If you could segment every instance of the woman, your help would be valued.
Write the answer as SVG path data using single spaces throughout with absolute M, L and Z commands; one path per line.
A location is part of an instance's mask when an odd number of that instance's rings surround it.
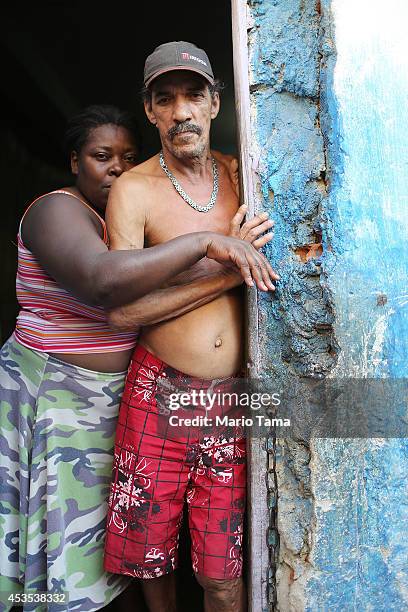
M 106 490 L 110 472 L 112 437 L 128 354 L 133 347 L 135 334 L 112 334 L 107 328 L 103 310 L 77 300 L 76 271 L 66 250 L 72 247 L 82 251 L 84 260 L 93 251 L 107 250 L 105 225 L 101 215 L 107 202 L 110 185 L 123 171 L 135 166 L 138 155 L 138 134 L 133 117 L 112 107 L 94 107 L 86 110 L 71 121 L 66 137 L 71 156 L 72 171 L 76 178 L 75 186 L 46 195 L 31 205 L 22 219 L 18 235 L 17 293 L 21 308 L 14 334 L 1 351 L 1 387 L 0 439 L 2 484 L 0 522 L 2 548 L 0 558 L 0 590 L 17 593 L 24 589 L 34 592 L 67 593 L 72 603 L 80 602 L 84 609 L 97 609 L 105 605 L 126 586 L 102 571 L 101 557 L 103 548 Z M 67 239 L 64 245 L 56 235 L 59 223 L 63 224 Z M 72 245 L 74 230 L 86 244 Z
M 27 209 L 18 230 L 18 252 L 17 293 L 21 308 L 14 334 L 3 347 L 0 356 L 1 409 L 0 414 L 0 592 L 14 593 L 31 591 L 36 598 L 40 592 L 48 592 L 50 609 L 68 609 L 97 610 L 108 604 L 129 583 L 121 577 L 103 572 L 102 563 L 106 502 L 111 473 L 115 422 L 126 368 L 135 343 L 135 333 L 119 333 L 109 329 L 103 309 L 128 303 L 144 296 L 154 318 L 169 315 L 173 299 L 179 306 L 180 298 L 173 289 L 168 300 L 152 300 L 148 294 L 204 256 L 226 263 L 237 263 L 246 277 L 249 266 L 258 285 L 263 283 L 257 270 L 262 259 L 248 242 L 211 233 L 186 235 L 154 248 L 135 251 L 109 252 L 103 215 L 112 183 L 125 171 L 135 165 L 138 152 L 137 134 L 133 117 L 113 107 L 95 106 L 87 109 L 71 121 L 66 135 L 76 185 L 41 196 Z M 25 609 L 45 608 L 38 598 Z M 55 596 L 64 592 L 67 597 L 65 604 Z M 207 287 L 202 295 L 203 299 L 214 293 Z M 6 599 L 2 607 L 11 607 L 13 600 Z

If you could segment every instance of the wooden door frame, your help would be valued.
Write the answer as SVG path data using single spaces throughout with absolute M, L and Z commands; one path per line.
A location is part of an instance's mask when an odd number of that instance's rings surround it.
M 268 593 L 269 577 L 269 553 L 268 538 L 270 522 L 268 504 L 268 458 L 265 439 L 252 437 L 249 431 L 247 443 L 248 462 L 247 527 L 248 556 L 247 567 L 248 611 L 253 612 L 262 612 L 269 609 Z M 252 137 L 250 107 L 249 68 L 247 26 L 247 0 L 231 0 L 232 17 L 233 60 L 240 170 L 240 184 L 241 202 L 248 204 L 248 217 L 251 218 L 258 212 L 256 192 L 258 181 L 253 165 L 253 152 L 251 148 Z M 247 310 L 247 375 L 253 379 L 259 378 L 261 371 L 260 362 L 258 301 L 257 289 L 248 289 Z

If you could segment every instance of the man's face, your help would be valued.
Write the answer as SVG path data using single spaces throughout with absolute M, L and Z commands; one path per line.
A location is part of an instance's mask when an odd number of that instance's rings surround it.
M 206 80 L 194 72 L 183 70 L 169 72 L 155 79 L 151 86 L 152 99 L 150 104 L 145 101 L 145 111 L 150 121 L 158 128 L 163 147 L 170 151 L 174 156 L 180 159 L 186 158 L 191 159 L 202 155 L 209 143 L 209 139 L 211 120 L 217 116 L 220 104 L 218 93 L 211 96 Z

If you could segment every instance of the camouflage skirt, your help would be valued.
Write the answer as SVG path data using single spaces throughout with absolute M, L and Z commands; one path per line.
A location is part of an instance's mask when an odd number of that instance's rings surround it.
M 128 578 L 103 571 L 103 555 L 108 494 L 112 468 L 113 449 L 119 402 L 123 388 L 125 373 L 99 373 L 64 363 L 45 354 L 30 350 L 17 343 L 12 337 L 2 348 L 0 357 L 0 611 L 11 608 L 9 593 L 34 593 L 36 603 L 23 605 L 25 610 L 66 610 L 94 611 L 105 606 L 130 584 Z M 55 603 L 59 599 L 48 597 L 49 604 L 39 603 L 38 593 L 65 594 L 67 604 Z

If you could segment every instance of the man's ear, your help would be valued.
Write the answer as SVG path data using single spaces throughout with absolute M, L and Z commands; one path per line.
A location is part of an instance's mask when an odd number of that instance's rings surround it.
M 211 96 L 211 119 L 215 119 L 217 116 L 219 112 L 220 106 L 220 99 L 219 94 L 220 93 L 216 92 Z
M 78 155 L 76 151 L 72 151 L 71 154 L 70 159 L 71 171 L 74 176 L 78 175 Z
M 145 100 L 144 102 L 144 106 L 145 112 L 150 122 L 154 125 L 158 124 L 157 123 L 155 116 L 152 110 L 152 105 L 150 100 Z

